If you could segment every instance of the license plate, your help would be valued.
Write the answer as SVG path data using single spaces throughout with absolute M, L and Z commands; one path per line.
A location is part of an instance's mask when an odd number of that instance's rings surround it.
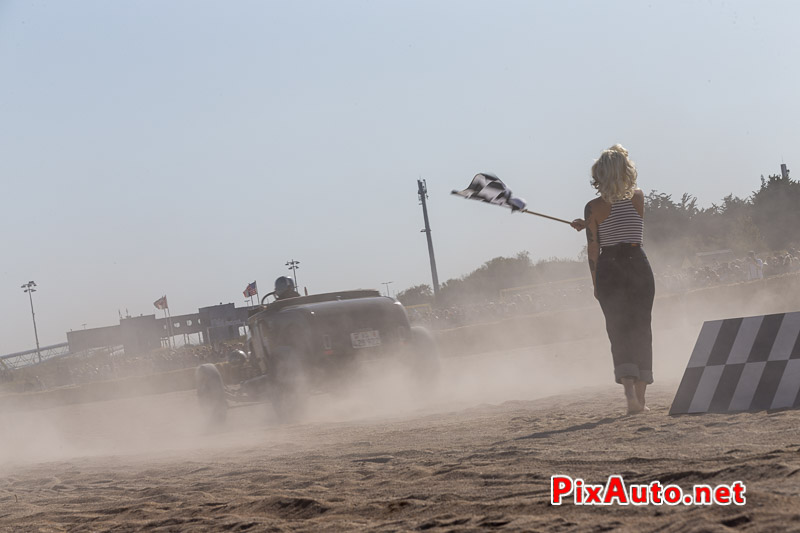
M 364 348 L 373 347 L 381 345 L 380 335 L 378 330 L 372 330 L 368 331 L 364 331 L 351 333 L 351 340 L 353 348 Z

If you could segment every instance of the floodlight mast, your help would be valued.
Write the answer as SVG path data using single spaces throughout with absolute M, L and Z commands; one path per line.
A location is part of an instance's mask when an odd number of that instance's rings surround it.
M 426 233 L 429 255 L 431 268 L 434 296 L 434 297 L 438 296 L 439 288 L 438 276 L 432 240 L 426 201 L 428 196 L 427 191 L 426 180 L 418 180 L 418 196 L 423 209 L 425 228 L 420 231 Z
M 37 326 L 36 325 L 34 309 L 32 301 L 32 293 L 36 291 L 35 287 L 37 286 L 34 281 L 30 281 L 20 286 L 26 294 L 28 292 L 29 298 L 34 330 L 35 336 L 38 361 L 40 364 L 42 361 L 40 347 L 38 336 Z
M 299 291 L 297 283 L 296 275 L 296 271 L 299 267 L 300 261 L 292 259 L 284 264 L 290 269 L 288 270 L 292 270 L 293 274 L 293 279 L 295 287 L 295 290 Z
M 389 286 L 390 284 L 394 283 L 393 281 L 389 281 L 380 283 L 386 287 L 386 296 L 388 297 L 392 296 L 390 295 Z

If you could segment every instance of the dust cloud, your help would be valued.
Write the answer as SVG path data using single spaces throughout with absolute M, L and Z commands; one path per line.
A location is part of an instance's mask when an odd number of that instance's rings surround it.
M 231 407 L 226 423 L 210 428 L 203 419 L 193 391 L 153 395 L 36 410 L 0 412 L 0 466 L 90 457 L 128 455 L 143 458 L 188 453 L 194 450 L 287 444 L 293 438 L 287 437 L 286 428 L 343 423 L 385 422 L 459 411 L 481 405 L 534 400 L 550 396 L 579 394 L 614 387 L 611 358 L 601 311 L 597 304 L 559 314 L 543 315 L 479 326 L 480 343 L 468 338 L 462 344 L 453 340 L 467 330 L 442 337 L 442 373 L 435 385 L 418 386 L 399 364 L 390 360 L 365 364 L 348 388 L 331 393 L 313 395 L 302 418 L 291 424 L 280 423 L 268 403 Z M 797 276 L 783 278 L 657 299 L 653 315 L 655 380 L 675 391 L 704 320 L 796 310 Z M 491 352 L 492 345 L 502 348 Z
M 797 467 L 798 411 L 672 418 L 666 414 L 703 321 L 739 314 L 790 311 L 800 293 L 796 277 L 657 299 L 653 322 L 655 384 L 648 388 L 649 414 L 627 417 L 621 387 L 614 384 L 610 352 L 600 309 L 596 305 L 561 313 L 500 322 L 439 335 L 444 356 L 438 384 L 420 386 L 396 360 L 364 364 L 348 388 L 312 396 L 301 420 L 281 423 L 270 405 L 263 403 L 230 408 L 224 424 L 207 425 L 193 390 L 32 410 L 0 411 L 0 528 L 29 531 L 91 528 L 159 531 L 282 530 L 335 531 L 360 529 L 447 530 L 459 527 L 483 530 L 507 523 L 508 529 L 559 531 L 569 522 L 577 530 L 607 528 L 610 517 L 579 506 L 545 506 L 550 475 L 561 472 L 599 481 L 624 468 L 625 478 L 730 484 L 733 475 L 747 481 L 748 497 L 758 500 L 758 524 L 780 526 L 793 519 L 790 502 L 773 487 L 787 488 Z M 732 519 L 724 508 L 708 508 L 699 517 L 692 507 L 679 506 L 664 516 L 624 508 L 613 521 L 639 531 L 653 527 L 689 529 L 700 524 L 709 530 Z
M 301 418 L 288 426 L 367 422 L 372 423 L 458 411 L 481 405 L 534 399 L 607 385 L 613 378 L 607 344 L 603 339 L 591 339 L 496 352 L 446 357 L 442 361 L 441 375 L 437 381 L 420 387 L 399 363 L 390 360 L 374 362 L 364 366 L 348 388 L 334 392 L 313 395 Z M 218 426 L 209 426 L 204 419 L 192 390 L 44 409 L 0 414 L 0 466 L 102 456 L 128 455 L 143 460 L 183 453 L 203 448 L 218 450 L 280 443 L 286 424 L 281 424 L 267 402 L 230 408 L 227 421 Z
M 179 453 L 201 448 L 219 449 L 280 443 L 280 436 L 286 424 L 281 424 L 268 403 L 232 407 L 225 422 L 217 426 L 209 426 L 203 417 L 192 390 L 36 410 L 0 413 L 0 466 L 102 456 L 130 455 L 142 459 Z M 584 351 L 587 347 L 567 344 L 493 353 L 443 358 L 440 379 L 422 386 L 410 377 L 402 365 L 393 360 L 377 361 L 365 365 L 348 387 L 333 393 L 313 394 L 301 419 L 287 426 L 302 424 L 321 425 L 332 423 L 382 420 L 389 422 L 394 418 L 423 416 L 466 408 L 477 405 L 523 399 L 533 399 L 559 393 L 574 387 L 591 385 L 594 380 L 590 366 L 577 364 L 569 354 L 575 350 Z M 605 363 L 600 350 L 594 359 Z

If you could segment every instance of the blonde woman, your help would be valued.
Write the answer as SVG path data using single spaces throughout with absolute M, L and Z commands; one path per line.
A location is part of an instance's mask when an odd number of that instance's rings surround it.
M 637 171 L 625 148 L 617 144 L 603 152 L 592 167 L 592 184 L 600 196 L 585 205 L 584 219 L 577 219 L 571 223 L 577 231 L 586 230 L 588 261 L 595 293 L 604 314 L 611 347 L 616 382 L 623 385 L 629 414 L 647 411 L 645 393 L 647 385 L 653 382 L 652 357 L 651 313 L 654 297 L 654 277 L 643 247 L 644 194 L 636 185 Z

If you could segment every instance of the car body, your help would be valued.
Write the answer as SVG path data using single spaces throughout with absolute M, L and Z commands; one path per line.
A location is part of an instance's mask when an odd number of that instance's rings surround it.
M 227 399 L 250 401 L 270 400 L 277 414 L 284 419 L 294 418 L 303 408 L 306 399 L 311 393 L 333 391 L 347 383 L 358 371 L 358 366 L 367 361 L 387 358 L 400 359 L 419 383 L 428 384 L 438 375 L 439 365 L 438 351 L 431 334 L 421 328 L 411 326 L 402 304 L 373 290 L 354 290 L 291 298 L 277 301 L 256 310 L 248 319 L 249 341 L 248 367 L 257 375 L 228 392 Z M 217 418 L 220 411 L 219 401 L 212 401 Z M 208 383 L 204 381 L 201 388 L 208 390 Z M 218 389 L 214 396 L 205 397 L 219 398 Z M 198 381 L 198 396 L 202 382 Z M 207 368 L 205 374 L 213 371 Z

